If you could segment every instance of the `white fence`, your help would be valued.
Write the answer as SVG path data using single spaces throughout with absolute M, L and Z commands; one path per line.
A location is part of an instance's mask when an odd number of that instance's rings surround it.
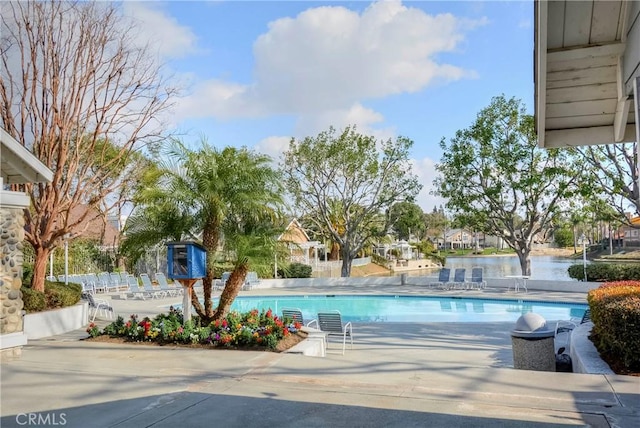
M 341 276 L 342 260 L 335 261 L 318 261 L 317 263 L 311 264 L 313 270 L 312 272 L 312 276 L 318 278 L 328 278 L 339 277 Z M 352 267 L 359 266 L 363 266 L 367 265 L 371 263 L 371 257 L 365 257 L 363 258 L 357 258 L 352 261 Z

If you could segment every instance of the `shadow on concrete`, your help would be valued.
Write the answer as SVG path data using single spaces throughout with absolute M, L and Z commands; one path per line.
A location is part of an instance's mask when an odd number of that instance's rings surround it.
M 575 426 L 585 424 L 591 426 L 608 426 L 604 417 L 597 415 L 585 415 L 584 420 L 576 420 L 567 415 L 558 415 L 551 418 L 554 422 L 538 422 L 519 419 L 517 415 L 498 417 L 469 416 L 414 410 L 403 410 L 368 407 L 356 405 L 329 404 L 300 400 L 281 399 L 276 391 L 260 397 L 252 397 L 222 394 L 212 394 L 192 392 L 180 392 L 163 395 L 155 395 L 74 407 L 60 408 L 43 412 L 2 416 L 0 424 L 3 428 L 31 426 L 100 427 L 239 427 L 243 428 L 268 426 L 289 427 L 456 427 L 507 427 L 538 428 Z M 541 416 L 549 420 L 549 414 Z

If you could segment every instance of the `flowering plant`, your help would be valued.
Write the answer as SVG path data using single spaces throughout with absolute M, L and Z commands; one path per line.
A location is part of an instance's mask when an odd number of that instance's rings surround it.
M 96 327 L 93 337 L 103 334 L 115 337 L 123 337 L 132 341 L 150 341 L 166 344 L 199 344 L 217 347 L 263 347 L 269 349 L 275 349 L 279 341 L 287 335 L 298 332 L 301 327 L 301 323 L 286 321 L 273 314 L 272 310 L 262 311 L 255 309 L 245 313 L 234 311 L 230 313 L 224 318 L 203 326 L 198 318 L 185 323 L 180 312 L 171 307 L 168 313 L 159 315 L 152 319 L 146 317 L 141 320 L 134 313 L 126 323 L 123 318 L 119 317 L 100 332 Z
M 91 337 L 95 337 L 101 335 L 100 330 L 96 324 L 92 322 L 92 324 L 91 322 L 86 330 L 86 331 Z

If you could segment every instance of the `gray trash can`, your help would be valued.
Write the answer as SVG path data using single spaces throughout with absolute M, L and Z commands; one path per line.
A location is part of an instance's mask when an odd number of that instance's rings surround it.
M 514 364 L 514 368 L 518 369 L 542 371 L 556 371 L 556 364 L 554 342 L 555 331 L 547 326 L 546 320 L 540 315 L 533 313 L 526 313 L 520 317 L 517 321 L 514 329 L 511 333 Z
M 401 285 L 406 285 L 407 283 L 407 276 L 409 276 L 405 273 L 404 273 L 400 275 L 400 279 Z

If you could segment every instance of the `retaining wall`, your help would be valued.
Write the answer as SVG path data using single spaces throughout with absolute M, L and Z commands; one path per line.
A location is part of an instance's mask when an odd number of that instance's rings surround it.
M 76 305 L 54 310 L 28 314 L 24 315 L 24 332 L 28 338 L 32 340 L 64 333 L 85 327 L 87 325 L 89 314 L 87 302 L 81 301 Z

